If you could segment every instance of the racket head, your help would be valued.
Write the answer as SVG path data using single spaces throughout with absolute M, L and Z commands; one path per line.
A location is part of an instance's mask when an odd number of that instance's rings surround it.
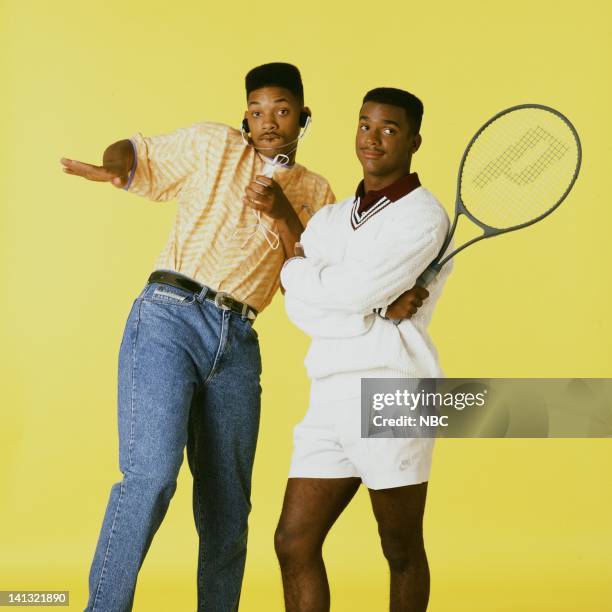
M 460 164 L 457 185 L 456 216 L 463 213 L 484 230 L 483 238 L 532 225 L 552 213 L 564 201 L 579 175 L 582 157 L 581 143 L 575 127 L 562 113 L 548 106 L 537 104 L 523 104 L 508 108 L 496 114 L 477 131 L 466 148 Z

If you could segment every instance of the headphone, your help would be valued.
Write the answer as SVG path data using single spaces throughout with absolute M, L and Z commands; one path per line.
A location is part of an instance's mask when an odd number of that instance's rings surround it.
M 302 110 L 299 117 L 299 126 L 302 128 L 307 128 L 307 127 L 311 121 L 311 117 L 310 114 Z M 246 133 L 250 133 L 250 129 L 248 121 L 245 117 L 242 122 L 241 129 L 243 131 Z

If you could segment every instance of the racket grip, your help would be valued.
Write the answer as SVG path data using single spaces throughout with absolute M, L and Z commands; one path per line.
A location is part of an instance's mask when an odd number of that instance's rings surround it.
M 439 272 L 440 270 L 432 266 L 425 270 L 417 280 L 415 285 L 425 288 L 432 282 Z

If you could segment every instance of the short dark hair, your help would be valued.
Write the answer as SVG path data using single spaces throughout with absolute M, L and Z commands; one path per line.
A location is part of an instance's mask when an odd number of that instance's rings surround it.
M 406 91 L 400 89 L 385 87 L 371 89 L 364 97 L 362 104 L 370 101 L 399 107 L 404 109 L 409 122 L 416 133 L 419 133 L 424 108 L 421 100 L 414 95 Z
M 247 97 L 253 91 L 260 88 L 274 86 L 281 87 L 290 91 L 298 100 L 302 105 L 304 100 L 303 86 L 300 73 L 297 67 L 288 63 L 275 62 L 262 65 L 251 69 L 247 74 L 245 78 L 246 93 Z

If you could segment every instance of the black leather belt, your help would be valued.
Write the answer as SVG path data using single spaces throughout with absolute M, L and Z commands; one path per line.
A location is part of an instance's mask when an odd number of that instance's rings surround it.
M 255 309 L 250 306 L 235 299 L 225 292 L 220 291 L 218 292 L 195 281 L 182 275 L 169 271 L 162 271 L 158 270 L 153 272 L 148 279 L 148 284 L 155 283 L 160 283 L 165 284 L 186 290 L 194 293 L 199 294 L 206 288 L 204 299 L 212 302 L 219 308 L 225 310 L 229 310 L 247 318 L 254 320 L 258 313 Z

